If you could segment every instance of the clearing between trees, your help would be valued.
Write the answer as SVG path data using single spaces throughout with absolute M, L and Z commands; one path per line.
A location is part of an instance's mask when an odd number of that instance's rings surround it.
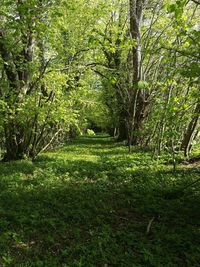
M 131 154 L 127 154 L 127 148 L 121 143 L 117 143 L 107 135 L 97 135 L 92 137 L 86 136 L 77 139 L 60 149 L 42 154 L 34 161 L 26 160 L 0 164 L 0 266 L 31 267 L 49 266 L 90 267 L 102 266 L 147 267 L 196 267 L 200 266 L 199 233 L 199 206 L 200 202 L 198 181 L 200 172 L 199 163 L 192 165 L 178 165 L 176 171 L 165 156 L 153 159 L 151 153 L 147 151 L 136 150 Z

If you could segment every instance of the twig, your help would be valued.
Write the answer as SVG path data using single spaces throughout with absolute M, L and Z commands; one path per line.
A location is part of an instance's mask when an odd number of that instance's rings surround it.
M 41 150 L 39 153 L 41 153 L 45 151 L 51 144 L 54 140 L 57 135 L 59 134 L 62 129 L 60 128 L 54 135 L 46 146 L 42 149 Z
M 146 234 L 149 234 L 150 232 L 151 227 L 153 222 L 155 218 L 154 216 L 149 222 L 147 227 Z

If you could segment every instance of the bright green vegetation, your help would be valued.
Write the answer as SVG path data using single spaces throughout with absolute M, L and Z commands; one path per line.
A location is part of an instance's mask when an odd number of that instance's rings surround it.
M 191 184 L 198 180 L 200 171 L 198 164 L 190 165 L 179 165 L 174 173 L 172 166 L 167 164 L 166 158 L 152 159 L 150 152 L 136 151 L 131 154 L 127 154 L 127 148 L 106 136 L 96 136 L 92 137 L 81 137 L 58 150 L 42 154 L 33 162 L 27 160 L 0 164 L 0 266 L 47 267 L 61 266 L 78 267 L 114 266 L 135 267 L 198 267 L 200 262 L 199 233 L 199 206 L 200 202 L 199 183 Z
M 200 10 L 199 0 L 16 0 L 1 0 L 0 9 L 0 160 L 7 162 L 28 158 L 35 159 L 40 153 L 59 146 L 68 140 L 86 133 L 88 129 L 97 132 L 106 132 L 120 141 L 125 141 L 128 145 L 129 152 L 135 146 L 145 147 L 154 151 L 154 154 L 161 155 L 168 151 L 173 156 L 183 152 L 187 160 L 200 140 L 200 66 L 199 62 L 200 54 L 200 28 L 199 24 Z
M 0 267 L 107 267 L 112 266 L 121 267 L 200 267 L 199 228 L 199 219 L 200 127 L 200 27 L 199 23 L 200 11 L 199 0 L 13 0 L 0 0 Z M 95 133 L 107 133 L 107 135 L 95 135 Z

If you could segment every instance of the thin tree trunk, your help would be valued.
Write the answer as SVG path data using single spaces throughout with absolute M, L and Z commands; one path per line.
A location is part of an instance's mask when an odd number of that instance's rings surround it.
M 185 158 L 189 156 L 189 153 L 192 147 L 192 142 L 194 138 L 195 134 L 195 131 L 197 127 L 199 121 L 200 109 L 200 102 L 198 102 L 195 109 L 194 114 L 190 122 L 184 135 L 184 137 L 182 141 L 181 147 L 184 151 Z

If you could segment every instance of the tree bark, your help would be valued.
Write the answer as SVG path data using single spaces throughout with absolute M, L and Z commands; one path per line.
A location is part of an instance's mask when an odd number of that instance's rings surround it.
M 147 109 L 148 105 L 147 96 L 145 92 L 142 88 L 139 88 L 139 83 L 142 79 L 142 72 L 141 49 L 141 25 L 143 17 L 143 12 L 146 6 L 147 0 L 130 0 L 130 28 L 131 38 L 136 42 L 132 49 L 132 59 L 131 63 L 132 67 L 132 82 L 131 80 L 132 88 L 128 91 L 130 91 L 130 100 L 131 98 L 129 109 L 129 118 L 127 119 L 128 127 L 129 131 L 128 138 L 129 147 L 136 144 L 140 143 L 141 136 L 141 132 L 143 128 L 143 123 L 148 114 Z
M 182 150 L 184 150 L 184 156 L 187 157 L 189 156 L 189 153 L 192 147 L 192 142 L 194 139 L 195 135 L 195 131 L 198 125 L 200 113 L 200 102 L 198 102 L 195 109 L 193 116 L 188 126 L 183 138 L 181 146 Z
M 27 126 L 21 124 L 18 120 L 19 113 L 17 109 L 18 105 L 24 102 L 30 83 L 30 74 L 27 65 L 32 61 L 33 53 L 33 40 L 32 31 L 29 29 L 26 34 L 27 35 L 22 34 L 21 39 L 22 47 L 20 52 L 14 55 L 10 52 L 6 45 L 6 36 L 0 31 L 0 54 L 4 62 L 4 68 L 9 86 L 9 90 L 5 98 L 10 111 L 5 118 L 4 126 L 5 140 L 5 144 L 6 152 L 4 156 L 3 161 L 8 161 L 22 159 L 27 153 L 28 148 L 26 145 L 26 135 L 29 130 L 30 129 L 26 129 Z

